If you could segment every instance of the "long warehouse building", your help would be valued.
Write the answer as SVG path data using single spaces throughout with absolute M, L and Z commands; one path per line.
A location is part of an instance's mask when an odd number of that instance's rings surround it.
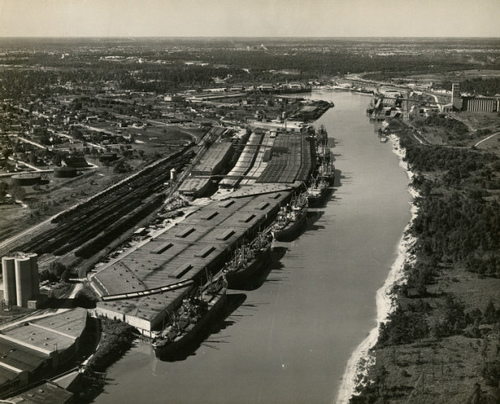
M 174 226 L 155 236 L 138 248 L 131 250 L 117 261 L 107 265 L 91 278 L 93 288 L 102 298 L 92 314 L 123 321 L 137 328 L 143 335 L 150 337 L 170 321 L 172 314 L 186 296 L 192 292 L 193 285 L 204 283 L 209 275 L 218 273 L 230 259 L 238 245 L 251 240 L 274 221 L 278 212 L 304 184 L 313 168 L 312 139 L 305 133 L 292 133 L 255 130 L 250 136 L 234 168 L 222 182 L 218 191 L 207 205 L 200 207 Z M 219 153 L 202 171 L 207 174 L 212 171 L 213 162 L 225 159 L 227 148 L 220 145 Z
M 282 191 L 231 198 L 204 206 L 171 229 L 156 237 L 149 242 L 93 276 L 92 283 L 103 299 L 93 311 L 94 315 L 102 316 L 127 322 L 135 327 L 144 335 L 150 337 L 151 332 L 160 328 L 172 310 L 179 305 L 182 300 L 191 289 L 190 285 L 182 286 L 182 281 L 206 278 L 207 273 L 217 273 L 229 259 L 236 246 L 244 240 L 250 240 L 261 230 L 270 224 L 280 207 L 288 201 L 291 196 L 292 188 L 283 187 Z M 154 293 L 164 286 L 180 284 L 179 288 L 166 292 Z

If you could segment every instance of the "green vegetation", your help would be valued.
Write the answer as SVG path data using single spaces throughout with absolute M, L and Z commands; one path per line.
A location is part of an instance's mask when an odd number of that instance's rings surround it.
M 413 120 L 413 125 L 421 131 L 425 135 L 427 133 L 434 133 L 438 131 L 439 137 L 451 144 L 454 142 L 463 142 L 469 140 L 470 138 L 469 128 L 462 122 L 452 118 L 444 114 L 434 114 L 422 119 L 417 119 Z
M 59 261 L 53 261 L 49 264 L 49 268 L 44 270 L 40 272 L 40 281 L 44 281 L 47 280 L 51 282 L 57 282 L 62 281 L 66 282 L 69 278 L 70 274 L 69 270 L 64 264 Z
M 461 92 L 469 94 L 476 94 L 486 96 L 493 96 L 500 93 L 500 78 L 493 77 L 495 78 L 478 78 L 468 79 L 460 82 L 460 88 Z M 452 87 L 452 82 L 447 81 L 442 83 L 442 87 L 450 91 Z
M 426 73 L 431 69 L 435 73 L 469 69 L 495 68 L 495 48 L 498 44 L 495 39 L 433 41 L 428 39 L 416 40 L 409 46 L 405 41 L 388 40 L 381 42 L 366 40 L 315 39 L 266 40 L 263 48 L 261 39 L 245 39 L 239 43 L 226 39 L 217 39 L 205 41 L 191 40 L 150 39 L 138 44 L 133 42 L 116 40 L 89 42 L 78 40 L 57 40 L 37 43 L 21 40 L 0 42 L 0 48 L 4 50 L 15 49 L 16 53 L 1 61 L 6 66 L 27 65 L 51 66 L 51 70 L 4 69 L 1 74 L 4 97 L 16 98 L 24 94 L 33 94 L 34 99 L 52 97 L 55 89 L 60 94 L 69 94 L 75 92 L 63 84 L 69 82 L 77 85 L 89 85 L 99 91 L 110 82 L 119 82 L 122 89 L 160 93 L 202 88 L 213 84 L 213 77 L 229 78 L 228 83 L 242 83 L 283 82 L 287 80 L 306 80 L 350 73 L 372 72 L 364 78 L 386 81 L 395 77 Z M 469 86 L 479 91 L 486 87 L 498 93 L 498 84 L 491 80 L 472 81 L 463 83 L 464 91 L 469 91 Z M 71 50 L 71 57 L 61 58 L 59 54 Z M 139 58 L 144 62 L 138 68 Z M 190 60 L 198 63 L 186 64 Z M 33 46 L 39 51 L 33 53 Z M 387 50 L 398 49 L 394 53 Z
M 89 361 L 87 366 L 93 370 L 99 372 L 103 372 L 112 364 L 126 353 L 131 347 L 136 337 L 135 328 L 123 322 L 105 319 L 101 319 L 102 329 L 102 336 L 97 350 Z
M 500 302 L 498 292 L 500 284 L 500 211 L 498 186 L 500 182 L 500 158 L 485 151 L 457 147 L 429 145 L 418 143 L 410 128 L 394 120 L 390 125 L 391 132 L 399 134 L 401 146 L 406 149 L 406 160 L 415 175 L 412 185 L 421 193 L 415 202 L 419 211 L 409 231 L 416 241 L 411 250 L 415 257 L 414 261 L 405 265 L 406 283 L 394 288 L 397 303 L 387 322 L 380 326 L 379 338 L 375 348 L 376 364 L 371 368 L 359 395 L 351 399 L 352 403 L 407 402 L 465 402 L 473 396 L 498 397 L 499 392 L 500 370 L 498 355 L 500 336 Z M 441 131 L 456 125 L 441 118 L 432 118 L 428 124 L 437 123 Z
M 134 328 L 122 322 L 103 319 L 101 321 L 101 339 L 96 351 L 86 365 L 83 373 L 81 373 L 77 384 L 72 391 L 78 399 L 78 403 L 91 403 L 95 397 L 102 393 L 106 384 L 105 372 L 108 367 L 124 355 L 131 347 L 136 336 L 134 333 Z

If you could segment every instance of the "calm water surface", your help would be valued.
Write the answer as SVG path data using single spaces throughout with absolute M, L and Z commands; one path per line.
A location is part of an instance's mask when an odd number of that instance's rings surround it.
M 112 403 L 270 403 L 334 403 L 346 363 L 351 353 L 375 325 L 375 293 L 382 286 L 395 257 L 397 244 L 410 217 L 409 195 L 406 190 L 408 179 L 389 143 L 381 144 L 364 113 L 369 101 L 369 97 L 348 93 L 323 93 L 311 97 L 334 101 L 335 105 L 316 123 L 325 125 L 331 139 L 338 179 L 331 199 L 325 207 L 310 217 L 308 230 L 292 243 L 277 243 L 276 246 L 288 249 L 279 264 L 274 266 L 263 285 L 257 289 L 236 297 L 244 300 L 196 352 L 185 360 L 173 363 L 163 362 L 156 359 L 148 345 L 140 344 L 108 370 L 109 384 L 95 402 L 99 404 Z

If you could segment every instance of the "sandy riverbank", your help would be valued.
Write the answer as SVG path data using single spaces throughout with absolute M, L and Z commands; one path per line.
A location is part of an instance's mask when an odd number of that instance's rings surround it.
M 386 322 L 389 315 L 395 308 L 395 296 L 392 292 L 394 285 L 399 285 L 405 282 L 404 267 L 406 263 L 412 263 L 414 256 L 410 253 L 411 247 L 415 244 L 415 239 L 409 234 L 409 230 L 417 214 L 418 210 L 414 202 L 419 193 L 409 185 L 408 192 L 413 196 L 411 207 L 411 217 L 410 221 L 404 230 L 403 234 L 397 247 L 397 257 L 391 268 L 384 284 L 377 292 L 376 296 L 377 314 L 377 325 L 372 329 L 367 337 L 358 346 L 352 354 L 347 363 L 336 400 L 336 404 L 343 404 L 348 403 L 350 398 L 356 391 L 357 387 L 363 386 L 367 381 L 368 370 L 375 361 L 375 357 L 370 351 L 377 342 L 379 334 L 379 324 Z M 403 159 L 405 155 L 405 150 L 401 148 L 399 138 L 392 134 L 390 138 L 393 148 L 393 152 L 399 157 L 400 165 L 407 172 L 410 185 L 412 181 L 414 174 Z

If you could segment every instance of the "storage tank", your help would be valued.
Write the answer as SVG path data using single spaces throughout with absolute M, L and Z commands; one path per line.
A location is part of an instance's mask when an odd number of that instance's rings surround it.
M 17 302 L 17 306 L 22 307 L 27 307 L 27 303 L 31 298 L 32 287 L 31 282 L 32 277 L 31 268 L 31 260 L 29 256 L 23 256 L 19 257 L 16 257 L 15 262 L 16 291 Z
M 177 180 L 177 172 L 175 168 L 172 168 L 170 171 L 170 179 L 172 182 L 176 182 Z
M 64 167 L 56 168 L 54 170 L 54 176 L 57 178 L 72 178 L 77 176 L 77 169 L 74 167 L 62 166 Z
M 39 277 L 38 264 L 37 262 L 38 258 L 37 254 L 30 254 L 29 256 L 30 260 L 31 274 L 31 299 L 34 299 L 38 297 L 39 293 Z
M 2 257 L 2 273 L 3 277 L 4 297 L 6 304 L 11 305 L 17 305 L 16 292 L 15 264 L 15 257 Z
M 29 186 L 37 184 L 40 184 L 42 179 L 40 174 L 34 173 L 27 173 L 23 174 L 17 174 L 12 176 L 12 183 L 16 185 L 23 186 Z

